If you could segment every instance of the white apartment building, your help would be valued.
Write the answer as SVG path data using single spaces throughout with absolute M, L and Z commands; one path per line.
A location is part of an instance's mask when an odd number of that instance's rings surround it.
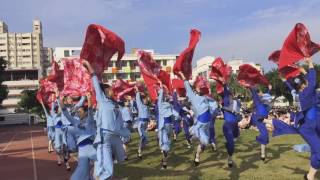
M 42 28 L 42 23 L 38 20 L 34 20 L 32 26 L 32 32 L 20 33 L 13 32 L 9 32 L 9 29 L 6 23 L 0 20 L 0 57 L 4 58 L 8 62 L 6 70 L 4 76 L 3 75 L 4 80 L 3 84 L 8 86 L 9 91 L 8 98 L 3 101 L 2 106 L 0 110 L 0 114 L 13 113 L 17 105 L 20 100 L 21 92 L 26 89 L 38 89 L 38 80 L 42 75 L 46 74 L 46 68 L 49 66 L 53 56 L 53 51 L 51 48 L 43 47 Z
M 243 64 L 249 64 L 256 68 L 257 69 L 262 73 L 263 73 L 263 70 L 261 65 L 253 62 L 249 62 L 244 58 L 233 58 L 231 59 L 226 63 L 232 67 L 233 74 L 234 73 L 238 73 L 239 69 L 239 67 Z
M 205 56 L 197 61 L 196 64 L 196 65 L 193 69 L 193 79 L 195 79 L 197 75 L 202 75 L 206 77 L 207 78 L 209 78 L 210 73 L 211 69 L 211 65 L 212 63 L 215 59 L 215 57 L 211 56 Z M 236 74 L 238 73 L 239 69 L 239 67 L 243 64 L 249 64 L 256 68 L 263 73 L 263 70 L 260 64 L 258 64 L 251 62 L 247 62 L 247 60 L 243 58 L 233 58 L 228 61 L 227 62 L 228 65 L 232 67 L 232 72 Z
M 192 77 L 194 80 L 198 75 L 202 75 L 208 79 L 209 79 L 209 77 L 211 69 L 211 65 L 212 63 L 215 59 L 215 57 L 211 56 L 206 56 L 196 61 L 196 66 L 193 68 Z
M 116 65 L 117 53 L 112 58 L 108 68 L 104 73 L 104 78 L 110 81 L 115 80 L 120 78 L 126 80 L 134 81 L 138 80 L 142 80 L 139 67 L 137 61 L 138 61 L 138 57 L 137 53 L 140 49 L 133 49 L 131 53 L 127 53 L 122 57 L 121 64 L 121 68 L 117 69 Z M 144 50 L 152 54 L 153 59 L 157 61 L 162 66 L 164 70 L 170 73 L 173 78 L 173 66 L 178 56 L 179 55 L 173 54 L 159 54 L 154 52 L 154 50 Z M 81 51 L 81 47 L 56 47 L 54 50 L 54 59 L 61 64 L 60 59 L 67 57 L 78 57 Z

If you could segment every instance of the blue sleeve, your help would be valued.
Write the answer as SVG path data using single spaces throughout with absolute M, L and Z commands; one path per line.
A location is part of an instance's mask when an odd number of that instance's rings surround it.
M 290 91 L 294 90 L 294 89 L 291 84 L 287 81 L 284 82 L 289 89 Z
M 308 87 L 313 88 L 311 89 L 315 89 L 316 85 L 316 72 L 314 68 L 310 68 L 312 69 L 309 69 L 309 71 L 306 76 L 307 78 L 308 83 Z
M 92 82 L 95 90 L 96 96 L 96 98 L 97 102 L 101 102 L 103 100 L 104 94 L 101 89 L 99 84 L 98 79 L 96 75 L 93 75 L 92 78 Z
M 51 108 L 50 112 L 51 116 L 55 116 L 56 114 L 54 108 L 55 110 L 56 104 L 55 102 L 52 102 Z
M 160 105 L 161 107 L 161 105 L 163 101 L 163 88 L 160 88 L 157 102 L 159 107 Z
M 255 88 L 250 88 L 250 90 L 251 92 L 254 105 L 258 105 L 260 103 L 260 99 L 258 94 Z
M 223 104 L 226 108 L 227 107 L 230 105 L 229 97 L 231 94 L 227 85 L 224 86 L 223 100 Z
M 136 95 L 136 102 L 138 110 L 140 107 L 141 109 L 142 104 L 141 97 L 139 92 L 137 92 Z
M 92 108 L 88 108 L 88 123 L 87 121 L 88 128 L 94 128 L 95 124 L 94 116 L 93 113 L 93 109 Z
M 61 108 L 61 106 L 58 100 L 58 105 L 60 109 L 61 109 L 63 114 L 66 118 L 71 124 L 77 124 L 77 120 L 72 117 L 67 109 L 68 108 L 63 107 L 65 108 Z
M 86 99 L 86 96 L 81 96 L 81 98 L 78 103 L 73 107 L 76 109 L 77 109 L 82 106 L 83 106 L 84 103 Z
M 182 108 L 178 100 L 178 97 L 177 92 L 173 92 L 173 109 L 174 107 L 175 111 L 180 112 Z
M 195 96 L 195 94 L 192 89 L 190 84 L 186 79 L 184 82 L 184 88 L 185 86 L 187 96 L 191 99 Z
M 44 112 L 46 117 L 49 117 L 50 116 L 47 111 L 46 107 L 44 105 L 42 106 L 44 110 Z

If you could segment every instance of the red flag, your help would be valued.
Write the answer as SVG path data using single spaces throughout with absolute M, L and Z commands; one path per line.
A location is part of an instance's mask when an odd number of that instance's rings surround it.
M 210 78 L 214 79 L 216 81 L 220 81 L 220 83 L 225 84 L 230 78 L 232 72 L 232 68 L 228 65 L 224 63 L 221 57 L 217 57 L 213 62 L 211 66 Z
M 65 83 L 64 89 L 62 93 L 62 95 L 76 96 L 82 96 L 86 95 L 87 92 L 92 92 L 93 90 L 93 86 L 92 84 L 91 77 L 86 68 L 84 68 L 79 58 L 63 58 L 62 61 L 64 65 L 64 85 Z
M 134 84 L 130 84 L 121 79 L 119 79 L 115 81 L 112 85 L 112 87 L 114 94 L 115 99 L 120 100 L 122 100 L 126 95 L 135 96 Z
M 157 98 L 157 93 L 159 89 L 159 85 L 158 81 L 160 80 L 164 86 L 165 87 L 165 91 L 167 94 L 169 90 L 170 92 L 171 87 L 170 80 L 170 75 L 166 72 L 162 70 L 161 71 L 161 66 L 152 58 L 150 53 L 142 51 L 139 52 L 140 56 L 140 57 L 138 62 L 142 76 L 147 87 L 150 97 L 154 103 Z
M 219 94 L 223 93 L 224 89 L 224 88 L 223 84 L 219 81 L 216 81 L 216 92 Z
M 62 91 L 64 87 L 64 80 L 63 82 L 64 76 L 64 72 L 62 69 L 61 71 L 57 62 L 53 60 L 52 63 L 51 71 L 47 78 L 47 80 L 52 82 L 56 83 L 56 85 L 59 91 Z
M 179 74 L 177 73 L 180 71 L 183 73 L 187 80 L 192 78 L 192 60 L 194 52 L 195 49 L 197 44 L 199 41 L 201 34 L 201 32 L 195 29 L 192 29 L 190 33 L 190 37 L 189 46 L 181 53 L 176 62 L 174 65 L 173 70 L 174 74 L 181 78 Z
M 161 65 L 158 64 L 152 57 L 150 53 L 143 51 L 139 51 L 138 54 L 140 55 L 139 62 L 140 69 L 147 72 L 148 73 L 158 76 L 159 73 L 161 69 Z
M 269 84 L 268 80 L 255 68 L 252 66 L 248 64 L 244 64 L 239 67 L 239 73 L 237 78 L 239 83 L 243 86 L 246 87 L 252 87 L 258 84 L 262 84 L 267 85 Z
M 41 93 L 42 90 L 43 89 L 39 88 L 36 94 L 36 98 L 39 102 L 39 103 L 43 102 L 42 98 L 43 100 L 42 95 L 42 91 Z
M 125 44 L 123 40 L 117 35 L 113 32 L 107 29 L 100 25 L 92 24 L 87 27 L 86 37 L 82 49 L 80 57 L 89 61 L 100 80 L 104 69 L 108 68 L 108 65 L 112 57 L 116 53 L 118 53 L 117 61 L 120 61 L 125 52 Z
M 148 75 L 150 74 L 145 73 L 145 71 L 141 71 L 142 76 L 144 80 L 146 86 L 149 93 L 149 96 L 152 102 L 155 102 L 157 98 L 157 93 L 159 89 L 158 79 L 156 77 L 152 76 Z
M 281 69 L 279 69 L 279 74 L 280 72 L 281 76 L 285 77 L 285 79 L 293 78 L 299 75 L 300 73 L 300 72 L 297 66 L 295 65 L 289 65 L 287 66 L 286 66 Z
M 277 64 L 278 66 L 278 62 L 280 57 L 281 50 L 277 50 L 275 51 L 271 54 L 270 55 L 268 59 L 268 60 L 273 62 Z
M 281 50 L 281 52 L 279 62 L 279 69 L 285 68 L 285 67 L 289 65 L 293 65 L 301 60 L 305 57 L 310 57 L 314 54 L 320 50 L 320 45 L 315 43 L 311 41 L 309 33 L 306 27 L 301 23 L 297 23 L 285 41 Z
M 184 81 L 180 79 L 172 79 L 172 89 L 176 89 L 176 90 L 180 97 L 185 97 L 186 95 L 186 91 L 184 85 Z
M 167 89 L 169 93 L 170 91 L 171 93 L 172 87 L 171 81 L 170 77 L 170 74 L 167 72 L 163 70 L 160 70 L 158 77 L 158 78 Z
M 44 79 L 40 79 L 39 84 L 40 82 L 40 86 L 37 92 L 37 96 L 36 97 L 39 102 L 41 102 L 42 100 L 43 103 L 48 105 L 51 106 L 51 103 L 55 101 L 56 97 L 54 95 L 54 91 L 57 87 L 57 84 L 50 81 L 46 78 L 42 78 Z
M 287 79 L 295 77 L 299 75 L 300 73 L 300 72 L 297 66 L 295 65 L 290 65 L 286 66 L 281 69 L 279 69 L 279 72 L 281 76 L 286 78 Z M 279 60 L 281 52 L 280 50 L 277 50 L 275 51 L 270 55 L 268 59 L 271 61 L 272 61 L 278 65 L 279 65 Z
M 202 75 L 198 75 L 196 78 L 195 83 L 194 81 L 194 86 L 197 88 L 199 88 L 201 92 L 205 95 L 211 94 L 210 84 L 207 79 L 203 76 Z

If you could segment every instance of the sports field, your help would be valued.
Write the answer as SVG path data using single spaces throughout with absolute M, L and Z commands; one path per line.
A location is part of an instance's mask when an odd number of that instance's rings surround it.
M 143 160 L 137 159 L 136 155 L 138 139 L 137 133 L 133 133 L 133 140 L 130 145 L 129 160 L 123 164 L 117 164 L 115 167 L 115 175 L 114 179 L 130 179 L 134 180 L 139 179 L 241 179 L 245 180 L 250 179 L 303 179 L 303 174 L 309 169 L 309 153 L 297 153 L 292 150 L 292 145 L 305 142 L 298 136 L 294 135 L 271 138 L 271 142 L 267 147 L 267 159 L 265 163 L 260 160 L 259 153 L 259 146 L 254 139 L 257 132 L 250 130 L 241 131 L 240 137 L 236 143 L 236 149 L 234 157 L 236 166 L 232 168 L 228 168 L 226 162 L 227 155 L 224 145 L 225 140 L 222 134 L 222 121 L 218 120 L 216 124 L 218 150 L 214 152 L 208 147 L 202 155 L 200 166 L 194 167 L 192 162 L 195 150 L 186 148 L 186 143 L 183 136 L 183 132 L 179 134 L 177 141 L 172 143 L 172 150 L 169 155 L 169 165 L 167 170 L 160 170 L 161 153 L 156 142 L 154 132 L 149 133 L 150 141 L 143 154 Z M 48 155 L 47 148 L 47 138 L 43 131 L 43 127 L 37 126 L 30 127 L 24 126 L 14 126 L 10 127 L 0 127 L 0 179 L 7 180 L 64 180 L 70 178 L 71 172 L 67 172 L 64 168 L 56 166 L 56 156 L 52 153 Z M 75 167 L 75 162 L 71 165 Z M 320 179 L 319 173 L 317 178 Z

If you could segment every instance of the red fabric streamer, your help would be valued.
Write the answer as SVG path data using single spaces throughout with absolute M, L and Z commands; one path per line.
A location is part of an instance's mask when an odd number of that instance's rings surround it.
M 210 83 L 208 81 L 204 76 L 200 75 L 199 74 L 196 78 L 195 82 L 194 83 L 194 87 L 199 88 L 202 94 L 203 93 L 205 95 L 210 95 L 211 93 Z
M 244 64 L 239 67 L 239 73 L 237 78 L 240 85 L 244 86 L 245 87 L 253 87 L 258 84 L 268 85 L 269 83 L 267 79 L 255 68 L 252 66 L 248 64 Z
M 148 75 L 150 74 L 145 73 L 145 71 L 141 71 L 142 76 L 144 80 L 146 86 L 149 94 L 149 96 L 152 102 L 155 102 L 157 98 L 157 93 L 159 89 L 158 79 L 156 77 L 152 76 Z
M 224 89 L 224 88 L 223 84 L 219 81 L 216 81 L 216 92 L 219 94 L 223 93 Z
M 87 92 L 91 92 L 93 91 L 93 87 L 90 74 L 89 74 L 87 70 L 82 64 L 79 58 L 63 58 L 62 61 L 64 65 L 64 85 L 65 83 L 64 89 L 61 94 L 63 95 L 74 96 L 82 96 L 86 95 Z
M 281 50 L 277 50 L 275 51 L 269 56 L 268 60 L 273 62 L 277 64 L 277 66 L 279 61 Z
M 64 80 L 63 82 L 64 76 L 64 72 L 62 69 L 61 71 L 57 62 L 53 60 L 52 62 L 51 71 L 47 78 L 47 80 L 52 82 L 56 83 L 56 87 L 57 87 L 59 91 L 62 91 L 64 87 Z
M 159 73 L 158 78 L 167 89 L 169 92 L 172 92 L 172 86 L 171 82 L 170 75 L 169 73 L 163 70 L 160 70 Z
M 161 69 L 161 66 L 154 60 L 153 59 L 150 53 L 142 51 L 139 52 L 140 57 L 138 62 L 142 76 L 146 85 L 150 98 L 154 103 L 157 98 L 157 93 L 160 87 L 158 81 L 160 80 L 164 86 L 165 93 L 169 93 L 171 89 L 170 76 L 171 75 Z
M 95 71 L 99 79 L 101 79 L 104 69 L 108 68 L 108 65 L 112 57 L 116 53 L 118 53 L 117 61 L 119 62 L 123 56 L 125 52 L 125 44 L 123 40 L 117 35 L 113 32 L 107 29 L 100 25 L 92 24 L 88 26 L 85 39 L 80 56 L 82 59 L 86 59 L 91 65 Z
M 286 66 L 281 69 L 279 69 L 279 71 L 280 75 L 286 79 L 288 79 L 293 78 L 297 76 L 301 73 L 296 65 L 290 65 Z
M 180 97 L 185 97 L 186 95 L 186 91 L 184 85 L 184 81 L 180 79 L 172 79 L 172 89 L 176 89 L 176 90 Z
M 197 44 L 199 41 L 201 34 L 201 32 L 195 29 L 192 29 L 190 33 L 190 38 L 189 45 L 179 56 L 175 64 L 174 65 L 173 70 L 174 74 L 181 78 L 179 73 L 177 72 L 181 71 L 184 75 L 186 79 L 191 79 L 192 77 L 192 60 L 194 52 L 195 49 Z
M 138 54 L 140 55 L 139 62 L 140 69 L 147 72 L 148 73 L 158 76 L 162 67 L 161 66 L 161 65 L 156 62 L 152 57 L 150 53 L 143 51 L 139 51 Z
M 228 65 L 224 63 L 221 57 L 217 57 L 213 62 L 211 66 L 210 78 L 216 80 L 214 81 L 219 81 L 220 83 L 225 84 L 230 78 L 232 72 L 232 68 Z
M 300 73 L 300 72 L 297 66 L 295 65 L 288 65 L 286 66 L 281 69 L 279 69 L 279 74 L 283 77 L 287 79 L 295 77 L 299 75 Z M 277 50 L 275 51 L 270 55 L 268 59 L 271 61 L 272 61 L 278 65 L 279 65 L 279 60 L 281 52 L 280 50 Z
M 69 96 L 73 97 L 84 96 L 89 92 L 91 93 L 91 101 L 93 106 L 97 105 L 96 104 L 95 92 L 93 86 L 90 74 L 89 73 L 85 67 L 83 67 L 81 59 L 75 57 L 73 58 L 65 58 L 61 59 L 64 65 L 64 83 L 65 85 L 63 90 L 61 93 L 62 96 Z
M 135 95 L 135 88 L 134 90 L 135 85 L 134 84 L 130 84 L 121 79 L 117 79 L 112 85 L 112 87 L 114 94 L 114 98 L 118 100 L 123 100 L 124 97 L 128 95 L 134 97 Z
M 285 67 L 289 65 L 293 65 L 301 60 L 306 57 L 310 57 L 314 54 L 320 50 L 320 45 L 315 43 L 311 41 L 309 33 L 306 27 L 301 23 L 297 23 L 285 41 L 281 50 L 281 52 L 279 62 L 279 69 L 285 68 Z
M 57 87 L 57 84 L 52 82 L 47 79 L 49 78 L 44 78 L 39 81 L 40 86 L 37 92 L 36 98 L 40 103 L 43 102 L 43 103 L 49 105 L 47 106 L 51 106 L 51 103 L 55 101 L 56 99 L 55 95 L 53 98 L 54 92 L 54 91 Z

